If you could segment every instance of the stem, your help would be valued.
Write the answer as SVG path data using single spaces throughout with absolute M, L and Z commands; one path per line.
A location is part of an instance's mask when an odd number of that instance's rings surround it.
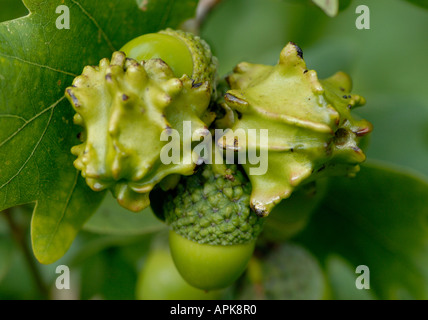
M 186 21 L 181 27 L 183 30 L 194 33 L 195 34 L 199 34 L 201 27 L 205 21 L 207 17 L 211 12 L 222 0 L 200 0 L 200 1 L 197 8 L 196 17 L 192 19 Z
M 199 27 L 203 24 L 206 18 L 209 14 L 222 0 L 200 0 L 199 7 L 198 5 L 196 19 Z
M 13 237 L 20 248 L 29 267 L 31 273 L 34 279 L 36 286 L 43 298 L 47 299 L 49 295 L 49 291 L 43 280 L 39 270 L 36 264 L 36 260 L 34 258 L 26 240 L 25 233 L 23 229 L 15 220 L 13 216 L 12 209 L 8 209 L 4 210 L 4 213 Z

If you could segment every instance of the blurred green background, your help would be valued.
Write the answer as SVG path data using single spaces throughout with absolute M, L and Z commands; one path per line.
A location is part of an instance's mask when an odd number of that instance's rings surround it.
M 266 0 L 223 0 L 208 17 L 202 27 L 201 35 L 212 47 L 220 62 L 220 74 L 224 75 L 242 60 L 254 63 L 276 64 L 281 50 L 289 41 L 293 41 L 303 49 L 305 60 L 309 68 L 316 70 L 321 78 L 328 77 L 340 69 L 350 74 L 354 82 L 354 92 L 366 97 L 367 105 L 355 112 L 372 122 L 374 129 L 367 153 L 369 158 L 407 167 L 419 176 L 428 175 L 428 11 L 401 0 L 355 0 L 336 17 L 330 18 L 316 6 L 304 1 Z M 45 283 L 54 284 L 56 265 L 67 264 L 72 268 L 73 289 L 62 293 L 56 290 L 52 298 L 107 299 L 133 299 L 135 295 L 135 283 L 149 247 L 151 234 L 165 227 L 148 212 L 136 216 L 119 207 L 111 197 L 107 198 L 95 216 L 91 219 L 73 244 L 69 252 L 57 263 L 47 266 L 37 266 Z M 16 245 L 10 241 L 0 248 L 0 299 L 26 299 L 45 298 L 32 277 L 31 270 Z M 27 14 L 27 10 L 19 0 L 0 0 L 0 22 Z M 370 30 L 358 30 L 355 25 L 356 18 L 355 7 L 365 3 L 370 9 Z M 23 236 L 29 242 L 30 211 L 23 209 L 17 214 L 17 221 L 27 233 Z M 0 215 L 0 236 L 5 239 L 9 236 L 4 217 Z M 339 264 L 335 264 L 335 268 L 344 268 Z M 348 278 L 354 275 L 346 274 Z

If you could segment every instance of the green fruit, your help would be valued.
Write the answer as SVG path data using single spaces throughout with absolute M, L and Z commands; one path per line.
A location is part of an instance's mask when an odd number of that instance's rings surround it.
M 134 59 L 138 61 L 147 60 L 155 58 L 160 58 L 170 66 L 176 77 L 180 77 L 184 74 L 191 75 L 193 72 L 193 63 L 191 54 L 184 42 L 177 38 L 166 34 L 155 33 L 153 34 L 146 34 L 132 40 L 119 50 L 124 52 L 126 56 Z
M 318 262 L 315 257 L 304 248 L 298 245 L 286 243 L 276 247 L 261 259 L 253 259 L 249 265 L 246 280 L 240 290 L 237 298 L 247 300 L 258 299 L 275 300 L 319 300 L 328 298 L 329 294 L 329 288 L 326 282 L 325 275 Z
M 212 56 L 210 49 L 207 43 L 199 37 L 187 32 L 177 30 L 167 29 L 156 33 L 146 34 L 136 38 L 124 45 L 121 49 L 128 57 L 139 61 L 159 58 L 169 65 L 173 71 L 175 76 L 179 78 L 185 74 L 192 78 L 195 83 L 200 83 L 209 79 L 212 83 L 213 90 L 215 86 L 217 67 L 217 59 Z
M 164 204 L 164 217 L 171 229 L 170 236 L 171 253 L 178 269 L 184 279 L 194 286 L 206 290 L 224 288 L 229 286 L 238 279 L 245 269 L 254 249 L 255 242 L 262 229 L 263 219 L 259 217 L 249 208 L 249 196 L 251 192 L 251 186 L 248 180 L 236 165 L 225 166 L 217 165 L 204 165 L 195 175 L 188 177 L 183 177 L 175 190 L 171 191 Z
M 161 180 L 168 176 L 193 174 L 196 164 L 194 160 L 197 155 L 191 148 L 187 149 L 182 146 L 192 144 L 192 135 L 207 129 L 215 117 L 208 109 L 213 90 L 215 67 L 215 61 L 206 45 L 187 34 L 176 32 L 187 40 L 186 44 L 193 43 L 200 49 L 191 51 L 193 61 L 202 62 L 197 68 L 193 67 L 192 79 L 187 73 L 177 78 L 171 68 L 161 59 L 152 59 L 140 62 L 126 57 L 123 52 L 114 52 L 111 61 L 105 59 L 101 60 L 99 66 L 88 66 L 84 68 L 82 75 L 75 78 L 72 87 L 66 88 L 66 95 L 76 112 L 74 122 L 84 128 L 80 136 L 81 144 L 72 148 L 72 153 L 78 157 L 73 164 L 80 170 L 88 185 L 95 191 L 110 189 L 121 205 L 132 211 L 140 211 L 149 205 L 149 193 Z M 174 147 L 178 150 L 182 150 L 179 161 L 167 164 L 161 161 L 161 152 L 168 142 L 161 139 L 161 134 L 168 134 L 175 128 L 180 135 L 179 141 L 175 141 Z M 183 125 L 186 121 L 191 124 L 190 136 L 183 134 Z M 169 34 L 174 31 L 164 31 Z
M 350 77 L 341 71 L 326 80 L 318 80 L 316 72 L 307 69 L 301 49 L 290 42 L 281 52 L 278 64 L 274 66 L 240 63 L 227 79 L 231 88 L 224 97 L 224 107 L 229 118 L 233 113 L 232 123 L 224 121 L 219 123 L 229 123 L 232 130 L 226 133 L 224 139 L 218 139 L 218 146 L 224 149 L 252 151 L 267 150 L 267 154 L 260 161 L 267 162 L 268 172 L 263 175 L 251 175 L 251 168 L 258 166 L 249 163 L 243 164 L 252 184 L 251 206 L 260 215 L 266 215 L 283 199 L 288 198 L 297 187 L 325 176 L 338 175 L 354 176 L 359 170 L 359 164 L 365 160 L 365 156 L 360 147 L 361 138 L 371 132 L 372 126 L 367 121 L 354 119 L 351 114 L 352 109 L 365 103 L 362 97 L 350 93 L 352 85 Z M 266 146 L 260 144 L 260 132 L 247 141 L 237 141 L 235 137 L 236 131 L 249 129 L 268 129 L 268 142 Z
M 226 288 L 233 284 L 241 275 L 244 271 L 253 253 L 255 245 L 255 240 L 244 244 L 226 245 L 213 245 L 203 244 L 187 239 L 173 231 L 170 231 L 170 243 L 171 253 L 175 264 L 182 277 L 192 286 L 205 290 L 213 290 Z
M 210 300 L 221 299 L 223 291 L 204 291 L 196 288 L 188 284 L 179 273 L 176 268 L 166 242 L 166 246 L 159 246 L 152 248 L 148 255 L 140 272 L 137 284 L 136 293 L 137 300 Z

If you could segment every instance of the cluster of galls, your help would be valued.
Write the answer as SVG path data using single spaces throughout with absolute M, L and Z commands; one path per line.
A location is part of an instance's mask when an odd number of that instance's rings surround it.
M 121 205 L 133 211 L 140 211 L 151 204 L 157 215 L 168 223 L 172 229 L 171 242 L 172 255 L 181 274 L 192 284 L 206 290 L 227 286 L 239 277 L 248 262 L 265 218 L 280 201 L 289 197 L 298 188 L 322 177 L 334 175 L 354 175 L 366 157 L 360 147 L 362 138 L 372 130 L 368 121 L 354 119 L 350 113 L 353 108 L 364 104 L 364 98 L 351 93 L 351 79 L 341 71 L 326 80 L 319 80 L 315 71 L 306 68 L 302 52 L 295 44 L 289 43 L 281 52 L 278 64 L 274 66 L 240 63 L 227 78 L 227 90 L 218 89 L 217 62 L 206 43 L 198 37 L 181 31 L 166 30 L 156 34 L 145 35 L 125 45 L 123 52 L 115 52 L 111 60 L 103 59 L 98 66 L 85 68 L 65 92 L 76 112 L 74 122 L 84 128 L 80 138 L 82 143 L 71 150 L 78 157 L 74 163 L 93 190 L 110 189 Z M 182 145 L 194 146 L 194 141 L 186 141 L 182 131 L 184 121 L 191 121 L 192 136 L 206 129 L 229 129 L 222 138 L 213 143 L 219 149 L 258 153 L 262 149 L 266 150 L 267 172 L 262 175 L 251 175 L 252 163 L 239 165 L 205 164 L 198 168 L 195 162 L 162 164 L 160 152 L 168 142 L 161 138 L 162 131 L 174 129 L 180 133 Z M 216 274 L 223 273 L 223 282 L 213 275 L 189 268 L 189 261 L 200 267 L 202 256 L 207 269 L 210 259 L 207 254 L 217 255 L 217 260 L 224 261 L 224 270 L 216 269 Z M 259 136 L 246 135 L 248 140 L 236 142 L 235 131 L 250 129 L 268 129 L 268 144 L 262 144 Z M 218 249 L 229 250 L 230 259 L 218 258 L 221 253 Z M 189 156 L 193 159 L 196 155 L 181 154 L 182 159 Z M 177 249 L 177 242 L 189 250 Z M 158 44 L 163 41 L 169 42 L 166 47 Z

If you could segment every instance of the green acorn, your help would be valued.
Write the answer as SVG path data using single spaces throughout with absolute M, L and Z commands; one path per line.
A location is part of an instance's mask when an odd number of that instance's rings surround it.
M 168 28 L 168 29 L 153 33 L 145 34 L 134 39 L 125 44 L 121 49 L 127 56 L 138 61 L 154 59 L 161 59 L 171 67 L 176 77 L 181 77 L 184 73 L 193 79 L 195 85 L 200 84 L 208 80 L 210 81 L 212 90 L 216 90 L 217 72 L 217 66 L 218 62 L 216 57 L 212 55 L 209 45 L 200 37 L 188 32 Z
M 172 256 L 181 275 L 193 286 L 207 290 L 224 288 L 232 284 L 244 271 L 254 249 L 255 242 L 262 229 L 263 219 L 257 216 L 250 208 L 250 201 L 251 185 L 244 173 L 240 171 L 237 165 L 204 165 L 195 175 L 188 177 L 182 177 L 175 190 L 170 192 L 163 207 L 163 212 L 166 223 L 171 227 L 170 244 Z
M 289 243 L 283 243 L 271 249 L 266 255 L 259 259 L 254 257 L 250 262 L 245 277 L 238 294 L 238 299 L 248 300 L 320 300 L 329 298 L 329 288 L 327 284 L 326 277 L 316 258 L 310 252 L 300 245 Z
M 197 156 L 190 147 L 193 134 L 202 136 L 215 117 L 208 109 L 215 82 L 216 59 L 212 56 L 206 43 L 198 38 L 176 31 L 168 30 L 161 34 L 144 35 L 152 40 L 144 42 L 146 47 L 158 52 L 159 57 L 167 55 L 168 51 L 174 51 L 174 46 L 161 50 L 154 45 L 153 39 L 177 36 L 179 40 L 188 49 L 183 54 L 194 63 L 187 73 L 177 76 L 169 65 L 159 58 L 138 61 L 128 57 L 122 52 L 114 52 L 111 61 L 103 58 L 98 66 L 88 66 L 84 68 L 82 75 L 75 78 L 72 87 L 66 88 L 66 96 L 70 101 L 75 111 L 74 122 L 84 128 L 80 136 L 81 144 L 72 148 L 72 153 L 78 157 L 73 164 L 80 170 L 88 185 L 95 191 L 110 189 L 121 205 L 132 211 L 140 211 L 149 205 L 149 192 L 163 179 L 168 176 L 193 174 L 196 164 Z M 176 129 L 180 135 L 180 145 L 174 146 L 182 151 L 179 160 L 166 165 L 161 159 L 161 153 L 168 140 L 171 129 Z M 183 134 L 183 125 L 186 121 L 191 124 L 190 136 Z
M 223 106 L 226 111 L 226 117 L 216 122 L 217 127 L 231 127 L 217 143 L 220 148 L 237 152 L 260 152 L 262 161 L 267 162 L 267 173 L 258 175 L 250 173 L 256 165 L 246 162 L 243 166 L 252 184 L 251 206 L 260 216 L 266 216 L 278 202 L 290 196 L 295 189 L 301 185 L 325 176 L 336 175 L 354 176 L 359 170 L 359 164 L 365 160 L 365 156 L 360 147 L 361 139 L 373 130 L 371 124 L 364 120 L 356 120 L 351 114 L 351 110 L 364 104 L 365 100 L 360 95 L 351 94 L 351 79 L 342 71 L 325 80 L 318 80 L 316 72 L 307 69 L 301 49 L 290 42 L 282 51 L 277 65 L 270 66 L 246 63 L 240 63 L 227 79 L 231 89 L 225 94 Z M 248 129 L 268 129 L 268 142 L 262 145 L 260 130 L 255 136 L 248 135 L 247 140 L 237 140 L 236 133 L 240 130 L 248 131 Z
M 168 233 L 161 232 L 153 238 L 149 251 L 140 270 L 136 288 L 136 297 L 140 300 L 214 300 L 221 299 L 225 292 L 221 291 L 211 291 L 209 292 L 198 289 L 188 284 L 181 276 L 177 270 L 171 256 L 168 241 Z

